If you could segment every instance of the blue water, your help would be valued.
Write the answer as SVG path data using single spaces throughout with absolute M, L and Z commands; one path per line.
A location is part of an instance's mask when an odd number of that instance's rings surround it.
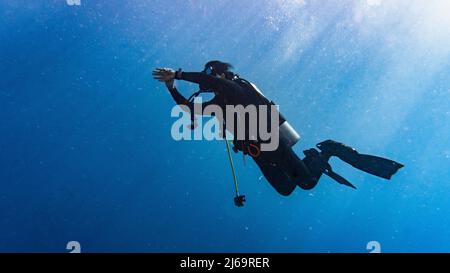
M 0 252 L 66 252 L 67 241 L 79 241 L 83 252 L 366 252 L 368 241 L 379 241 L 382 252 L 450 252 L 450 6 L 447 0 L 418 1 L 351 0 L 345 1 L 282 0 L 240 1 L 143 1 L 81 1 L 79 5 L 68 5 L 65 0 L 42 1 L 2 0 L 0 7 Z M 237 209 L 233 203 L 233 183 L 224 143 L 219 141 L 174 141 L 169 133 L 174 119 L 169 115 L 174 103 L 162 84 L 153 80 L 150 73 L 156 67 L 182 68 L 186 71 L 199 71 L 208 60 L 217 59 L 232 63 L 239 75 L 255 83 L 273 100 L 303 138 L 295 147 L 297 153 L 329 138 L 349 144 L 360 151 L 394 159 L 406 165 L 390 182 L 365 174 L 337 160 L 332 160 L 333 169 L 359 187 L 356 191 L 338 184 L 325 176 L 312 191 L 297 190 L 289 198 L 278 195 L 265 180 L 256 165 L 248 158 L 245 167 L 241 156 L 234 155 L 241 193 L 248 195 L 245 207 Z M 177 87 L 187 96 L 198 87 L 180 82 Z

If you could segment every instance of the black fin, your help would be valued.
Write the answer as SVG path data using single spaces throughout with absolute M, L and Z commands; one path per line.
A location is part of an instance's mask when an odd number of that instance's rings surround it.
M 387 159 L 376 156 L 362 154 L 358 154 L 358 156 L 354 159 L 349 162 L 345 161 L 354 167 L 363 171 L 379 177 L 381 177 L 389 180 L 399 169 L 403 167 L 403 165 L 397 162 Z
M 345 162 L 360 170 L 382 178 L 389 179 L 401 168 L 405 165 L 401 164 L 392 160 L 376 156 L 363 154 L 359 154 L 356 150 L 341 143 L 329 140 L 317 144 L 317 147 L 325 154 L 331 156 L 336 156 Z
M 325 174 L 339 183 L 346 186 L 350 187 L 354 189 L 358 189 L 356 187 L 343 177 L 336 173 L 331 170 L 326 169 L 324 173 Z

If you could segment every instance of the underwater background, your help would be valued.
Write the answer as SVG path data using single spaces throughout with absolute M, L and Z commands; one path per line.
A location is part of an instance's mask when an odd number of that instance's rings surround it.
M 382 252 L 450 252 L 450 1 L 325 0 L 147 1 L 141 0 L 117 1 L 59 0 L 47 1 L 1 0 L 0 9 L 0 252 L 65 252 L 68 241 L 78 241 L 83 252 L 370 252 L 365 248 L 370 240 L 379 242 Z M 223 141 L 175 141 L 171 136 L 171 126 L 176 119 L 169 115 L 174 103 L 163 84 L 152 79 L 150 72 L 157 67 L 181 68 L 185 71 L 201 71 L 206 62 L 215 59 L 231 62 L 240 76 L 253 82 L 271 99 L 280 105 L 280 110 L 303 138 L 294 147 L 297 154 L 323 140 L 332 139 L 346 143 L 361 152 L 387 157 L 406 165 L 389 181 L 366 174 L 338 160 L 331 160 L 334 170 L 356 185 L 357 190 L 345 187 L 324 176 L 312 191 L 297 190 L 289 197 L 280 196 L 262 176 L 254 162 L 247 157 L 245 167 L 241 154 L 233 154 L 241 193 L 248 197 L 244 208 L 235 207 L 232 175 Z M 199 88 L 193 84 L 177 82 L 179 88 L 186 97 Z

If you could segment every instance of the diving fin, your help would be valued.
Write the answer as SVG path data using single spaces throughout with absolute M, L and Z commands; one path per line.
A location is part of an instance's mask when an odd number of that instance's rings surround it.
M 394 161 L 387 159 L 371 155 L 359 154 L 356 159 L 349 162 L 343 160 L 348 163 L 354 167 L 363 171 L 382 178 L 389 180 L 399 169 L 403 167 L 403 165 Z
M 320 149 L 322 153 L 328 156 L 336 156 L 340 159 L 358 169 L 371 174 L 382 178 L 389 179 L 401 168 L 405 165 L 401 164 L 392 160 L 387 159 L 376 156 L 363 154 L 359 154 L 356 150 L 341 143 L 332 140 L 328 140 L 315 145 Z
M 356 187 L 351 183 L 343 177 L 333 171 L 331 166 L 328 162 L 329 156 L 318 152 L 316 149 L 312 148 L 313 149 L 304 150 L 303 152 L 305 155 L 304 163 L 308 166 L 309 171 L 319 179 L 321 174 L 323 173 L 333 179 L 340 184 L 356 189 Z
M 326 169 L 324 172 L 326 175 L 333 179 L 340 184 L 353 188 L 354 189 L 358 189 L 346 179 L 333 171 L 330 169 Z

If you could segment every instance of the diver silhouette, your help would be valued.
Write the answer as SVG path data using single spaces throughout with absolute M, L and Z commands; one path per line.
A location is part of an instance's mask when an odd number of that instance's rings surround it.
M 297 186 L 305 190 L 314 189 L 323 173 L 339 183 L 353 188 L 357 188 L 340 175 L 334 172 L 328 162 L 330 158 L 334 156 L 360 170 L 385 179 L 390 179 L 403 165 L 395 161 L 371 155 L 361 154 L 354 149 L 341 143 L 331 140 L 324 141 L 316 145 L 317 149 L 313 148 L 303 151 L 305 157 L 301 160 L 291 147 L 299 140 L 299 136 L 282 115 L 279 115 L 279 129 L 280 141 L 277 149 L 272 151 L 265 151 L 260 149 L 262 140 L 258 137 L 256 140 L 247 138 L 243 140 L 233 140 L 233 149 L 236 153 L 240 151 L 251 156 L 259 167 L 266 179 L 275 189 L 280 194 L 286 196 L 291 194 Z M 210 105 L 217 105 L 224 109 L 228 105 L 275 105 L 272 101 L 268 100 L 255 85 L 231 72 L 232 65 L 219 61 L 208 61 L 201 72 L 185 72 L 180 69 L 176 71 L 169 68 L 157 68 L 152 72 L 155 79 L 165 83 L 170 93 L 177 104 L 189 107 L 193 124 L 195 123 L 195 109 L 203 109 Z M 174 85 L 174 80 L 182 80 L 199 84 L 200 90 L 187 99 L 181 95 Z M 200 105 L 192 100 L 202 92 L 210 92 L 214 94 L 213 99 Z M 223 123 L 226 129 L 230 131 L 224 118 Z M 244 200 L 234 199 L 241 205 Z M 235 127 L 231 134 L 236 134 Z

